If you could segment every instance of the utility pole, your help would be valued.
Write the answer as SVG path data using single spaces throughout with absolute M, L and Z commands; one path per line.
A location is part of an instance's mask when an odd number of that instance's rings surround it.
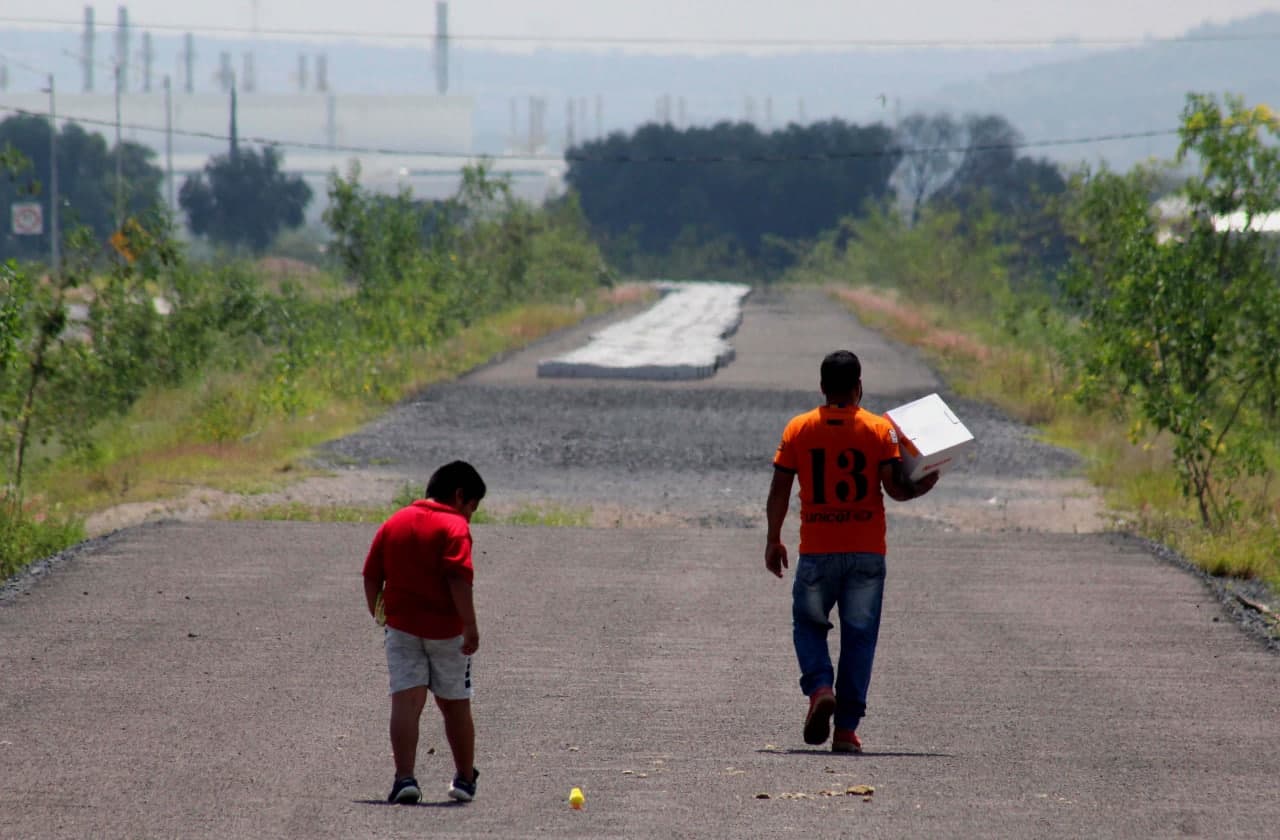
M 237 87 L 234 73 L 232 73 L 230 81 L 230 159 L 233 163 L 237 161 L 238 157 L 238 137 L 237 114 Z
M 114 95 L 115 115 L 115 173 L 114 206 L 116 229 L 120 230 L 123 225 L 123 175 L 122 154 L 121 109 L 122 62 L 117 60 L 114 70 L 115 91 Z
M 56 278 L 60 273 L 60 257 L 59 190 L 57 156 L 57 130 L 55 84 L 54 77 L 51 72 L 48 76 L 48 91 L 50 99 L 50 238 L 51 274 Z
M 172 96 L 170 75 L 165 75 L 164 80 L 165 112 L 165 145 L 167 192 L 168 205 L 171 212 L 176 213 L 176 206 L 174 198 L 174 181 L 172 147 Z

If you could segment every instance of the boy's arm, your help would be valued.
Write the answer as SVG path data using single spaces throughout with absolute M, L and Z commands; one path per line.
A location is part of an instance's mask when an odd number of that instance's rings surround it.
M 363 577 L 368 611 L 371 616 L 375 616 L 376 600 L 383 587 L 383 581 L 379 578 L 368 576 Z
M 464 655 L 470 656 L 478 650 L 479 644 L 479 635 L 473 597 L 473 586 L 471 582 L 459 576 L 450 576 L 447 580 L 455 608 L 463 624 L 463 639 L 461 651 Z
M 362 573 L 368 611 L 371 616 L 376 616 L 376 601 L 385 584 L 385 569 L 383 561 L 383 549 L 384 529 L 380 527 L 375 535 L 363 565 Z

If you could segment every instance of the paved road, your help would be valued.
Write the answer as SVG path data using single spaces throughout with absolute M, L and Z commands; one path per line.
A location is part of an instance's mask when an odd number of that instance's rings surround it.
M 802 708 L 789 641 L 787 586 L 762 570 L 759 526 L 552 529 L 477 526 L 482 649 L 477 665 L 481 798 L 469 807 L 444 804 L 450 766 L 437 719 L 427 718 L 419 766 L 428 804 L 413 809 L 380 804 L 390 782 L 384 673 L 378 635 L 363 610 L 357 574 L 371 526 L 283 523 L 173 522 L 130 529 L 88 545 L 0 600 L 0 838 L 837 837 L 1266 837 L 1280 830 L 1280 659 L 1238 628 L 1203 583 L 1120 535 L 962 527 L 894 509 L 886 616 L 861 757 L 837 756 L 802 745 Z M 814 387 L 816 359 L 832 345 L 856 341 L 877 399 L 937 385 L 929 372 L 813 299 L 759 300 L 748 308 L 735 362 L 715 387 L 785 393 Z M 546 346 L 478 372 L 455 387 L 546 388 L 521 377 Z M 960 484 L 994 481 L 992 471 L 961 471 L 947 479 L 956 500 L 968 498 Z M 571 812 L 565 798 L 574 784 L 586 791 L 586 810 Z M 870 796 L 824 795 L 857 785 L 875 787 Z

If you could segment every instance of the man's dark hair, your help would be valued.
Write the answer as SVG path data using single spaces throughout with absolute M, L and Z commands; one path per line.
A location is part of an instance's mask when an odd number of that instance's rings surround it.
M 426 496 L 440 502 L 452 503 L 456 492 L 461 489 L 463 495 L 463 502 L 480 501 L 486 494 L 486 486 L 477 470 L 467 462 L 459 460 L 441 466 L 432 474 L 426 486 Z
M 846 350 L 838 350 L 827 355 L 822 361 L 820 371 L 822 393 L 829 395 L 841 395 L 852 394 L 860 384 L 861 374 L 861 363 L 855 354 Z

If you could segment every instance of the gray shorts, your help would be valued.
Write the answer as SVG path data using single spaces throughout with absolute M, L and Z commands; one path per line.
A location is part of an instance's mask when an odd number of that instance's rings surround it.
M 473 695 L 471 679 L 471 657 L 461 653 L 462 636 L 439 640 L 421 638 L 387 626 L 384 630 L 384 642 L 390 682 L 390 693 L 395 693 L 419 686 L 425 686 L 439 698 L 450 700 L 470 699 Z

